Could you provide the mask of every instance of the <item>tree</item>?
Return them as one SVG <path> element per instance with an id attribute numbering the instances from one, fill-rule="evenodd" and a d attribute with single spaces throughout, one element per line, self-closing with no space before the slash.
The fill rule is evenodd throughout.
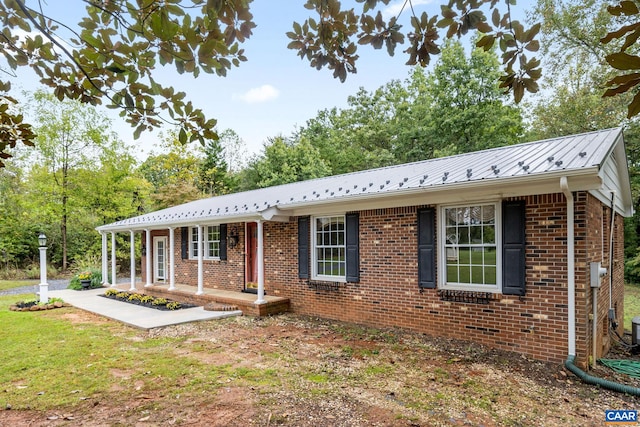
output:
<path id="1" fill-rule="evenodd" d="M 13 237 L 10 250 L 17 265 L 23 265 L 33 257 L 37 258 L 37 232 L 45 232 L 48 238 L 52 263 L 65 270 L 72 267 L 74 262 L 101 253 L 100 238 L 95 232 L 95 226 L 129 217 L 145 208 L 141 200 L 147 197 L 148 183 L 134 173 L 135 161 L 127 146 L 110 132 L 111 122 L 90 106 L 71 100 L 59 101 L 50 95 L 39 92 L 31 97 L 29 114 L 34 117 L 38 134 L 38 143 L 35 151 L 26 151 L 10 161 L 8 170 L 15 173 L 7 178 L 8 187 L 2 189 L 4 209 L 0 209 L 0 234 Z M 1 170 L 0 175 L 6 175 L 5 170 Z"/>
<path id="2" fill-rule="evenodd" d="M 349 108 L 339 110 L 335 108 L 321 111 L 315 118 L 309 120 L 294 138 L 307 141 L 317 149 L 319 155 L 330 169 L 332 174 L 338 174 L 378 167 L 381 167 L 397 163 L 394 153 L 394 144 L 396 108 L 406 96 L 406 91 L 399 81 L 393 81 L 370 93 L 361 88 L 357 94 L 348 97 Z"/>
<path id="3" fill-rule="evenodd" d="M 42 197 L 37 201 L 48 208 L 48 224 L 56 223 L 59 227 L 60 245 L 62 249 L 61 259 L 62 269 L 66 270 L 68 266 L 68 225 L 77 205 L 82 200 L 77 197 L 77 190 L 83 183 L 79 173 L 81 169 L 93 170 L 97 154 L 104 141 L 110 138 L 107 134 L 108 122 L 92 108 L 75 101 L 68 100 L 62 103 L 42 92 L 36 92 L 30 104 L 37 124 L 36 130 L 37 134 L 38 150 L 32 157 L 34 165 L 30 172 L 30 180 L 38 189 Z"/>
<path id="4" fill-rule="evenodd" d="M 219 131 L 220 143 L 223 150 L 224 160 L 230 173 L 236 173 L 245 167 L 247 160 L 247 149 L 246 144 L 234 130 L 230 129 L 226 129 L 220 132 Z"/>
<path id="5" fill-rule="evenodd" d="M 411 103 L 402 112 L 400 120 L 404 125 L 400 127 L 397 156 L 400 161 L 412 161 L 502 146 L 517 143 L 523 132 L 523 126 L 520 111 L 516 108 L 507 104 L 507 98 L 496 82 L 499 71 L 499 62 L 494 52 L 478 48 L 472 49 L 468 58 L 461 43 L 457 41 L 447 41 L 443 47 L 442 53 L 432 72 L 423 77 L 418 74 L 421 70 L 414 72 L 409 88 L 411 95 Z"/>
<path id="6" fill-rule="evenodd" d="M 277 137 L 270 140 L 264 147 L 264 155 L 253 159 L 243 173 L 242 190 L 261 188 L 327 176 L 330 171 L 326 164 L 320 157 L 318 151 L 305 139 L 298 141 L 287 140 L 282 137 Z"/>
<path id="7" fill-rule="evenodd" d="M 331 169 L 332 174 L 348 172 L 488 148 L 516 143 L 523 133 L 522 118 L 519 109 L 506 104 L 507 98 L 496 81 L 499 70 L 499 62 L 494 52 L 475 47 L 467 58 L 461 43 L 452 41 L 445 44 L 442 53 L 431 74 L 419 67 L 414 68 L 406 81 L 392 81 L 372 92 L 362 89 L 355 95 L 348 98 L 349 107 L 341 110 L 335 109 L 321 111 L 300 130 L 297 138 L 306 138 L 317 149 L 321 157 Z"/>
<path id="8" fill-rule="evenodd" d="M 218 195 L 226 194 L 230 192 L 232 188 L 231 180 L 228 174 L 228 166 L 225 159 L 225 150 L 222 146 L 220 140 L 212 140 L 205 143 L 203 148 L 204 158 L 201 163 L 200 168 L 199 186 L 202 191 L 212 197 Z"/>
<path id="9" fill-rule="evenodd" d="M 37 224 L 30 220 L 28 212 L 24 203 L 25 199 L 29 197 L 29 193 L 25 187 L 23 179 L 23 171 L 12 162 L 8 162 L 5 169 L 0 169 L 0 264 L 6 269 L 11 268 L 21 268 L 37 254 L 37 237 L 39 230 Z"/>
<path id="10" fill-rule="evenodd" d="M 139 172 L 152 186 L 151 198 L 152 209 L 156 210 L 202 198 L 204 194 L 200 189 L 200 172 L 201 158 L 192 151 L 189 146 L 182 145 L 175 133 L 171 133 L 165 137 L 163 145 L 167 152 L 158 154 L 151 153 L 139 168 Z"/>
<path id="11" fill-rule="evenodd" d="M 180 126 L 178 137 L 181 142 L 216 139 L 215 120 L 206 118 L 202 112 L 185 99 L 185 94 L 160 84 L 152 77 L 156 65 L 172 65 L 180 73 L 198 75 L 203 72 L 225 76 L 228 70 L 246 60 L 241 44 L 250 37 L 255 24 L 250 9 L 251 0 L 192 0 L 194 7 L 179 0 L 163 2 L 153 0 L 136 2 L 85 0 L 86 14 L 77 25 L 53 19 L 44 2 L 30 8 L 25 0 L 10 0 L 0 3 L 0 14 L 4 27 L 0 50 L 8 64 L 1 70 L 13 74 L 21 67 L 30 67 L 59 100 L 69 98 L 93 105 L 104 104 L 118 110 L 135 129 L 135 138 L 144 130 L 156 127 L 166 121 Z M 487 21 L 481 0 L 466 0 L 443 5 L 441 16 L 412 15 L 410 28 L 403 34 L 397 16 L 384 20 L 379 7 L 387 5 L 390 0 L 357 0 L 363 5 L 360 12 L 343 8 L 339 0 L 307 0 L 304 6 L 318 16 L 294 25 L 289 46 L 316 68 L 329 67 L 337 78 L 344 80 L 348 72 L 356 72 L 357 44 L 366 44 L 378 49 L 384 45 L 390 55 L 394 54 L 396 46 L 408 39 L 408 64 L 427 65 L 431 56 L 440 52 L 437 41 L 445 28 L 447 38 L 463 35 L 474 29 L 485 34 L 477 43 L 489 49 L 496 41 L 503 53 L 504 75 L 500 78 L 502 87 L 512 89 L 516 100 L 521 99 L 525 90 L 536 92 L 539 61 L 526 55 L 539 49 L 536 37 L 539 25 L 527 30 L 519 22 L 511 20 L 510 1 L 504 6 L 496 1 L 490 2 L 491 19 Z M 6 158 L 17 143 L 33 144 L 36 135 L 20 115 L 8 107 L 16 101 L 10 95 L 11 86 L 7 80 L 0 80 L 0 122 L 8 126 L 0 128 L 0 158 Z"/>

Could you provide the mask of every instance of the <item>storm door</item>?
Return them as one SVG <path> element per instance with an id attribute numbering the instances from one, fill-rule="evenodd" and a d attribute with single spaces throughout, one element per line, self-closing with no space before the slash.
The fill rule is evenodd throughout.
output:
<path id="1" fill-rule="evenodd" d="M 162 282 L 166 281 L 167 269 L 167 237 L 162 236 L 162 237 L 153 237 L 154 257 L 153 263 L 154 269 L 154 281 L 158 282 Z"/>
<path id="2" fill-rule="evenodd" d="M 245 286 L 246 290 L 253 291 L 257 289 L 258 276 L 257 271 L 257 242 L 257 224 L 250 222 L 246 224 L 246 252 L 247 250 L 246 259 L 246 275 Z"/>

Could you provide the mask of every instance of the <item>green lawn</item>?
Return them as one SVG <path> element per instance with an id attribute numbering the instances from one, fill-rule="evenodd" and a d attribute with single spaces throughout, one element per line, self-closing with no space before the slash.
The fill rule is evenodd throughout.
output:
<path id="1" fill-rule="evenodd" d="M 625 287 L 624 310 L 624 329 L 631 332 L 631 321 L 633 317 L 640 316 L 640 285 L 627 284 Z"/>
<path id="2" fill-rule="evenodd" d="M 116 322 L 75 324 L 63 318 L 66 314 L 73 313 L 74 309 L 65 308 L 42 312 L 15 312 L 7 310 L 10 303 L 24 299 L 25 295 L 0 296 L 0 324 L 4 325 L 0 332 L 0 358 L 3 362 L 3 367 L 0 371 L 0 381 L 6 389 L 3 398 L 17 409 L 28 408 L 46 409 L 62 405 L 78 405 L 81 396 L 107 395 L 114 382 L 113 371 L 131 372 L 131 379 L 122 379 L 121 387 L 132 393 L 134 380 L 144 381 L 146 389 L 169 390 L 174 387 L 184 393 L 202 393 L 217 389 L 207 379 L 213 372 L 202 368 L 200 361 L 190 358 L 177 363 L 173 350 L 183 342 L 183 338 L 160 338 L 140 340 L 136 338 L 137 331 Z"/>

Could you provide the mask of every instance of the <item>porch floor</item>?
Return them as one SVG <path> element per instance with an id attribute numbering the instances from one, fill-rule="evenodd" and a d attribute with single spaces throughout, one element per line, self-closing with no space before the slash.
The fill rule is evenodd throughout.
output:
<path id="1" fill-rule="evenodd" d="M 236 307 L 246 315 L 261 317 L 280 313 L 288 311 L 290 306 L 290 300 L 286 298 L 270 295 L 264 295 L 265 302 L 261 304 L 254 304 L 257 299 L 257 294 L 238 292 L 208 288 L 204 287 L 202 295 L 196 295 L 197 287 L 189 285 L 180 284 L 176 284 L 174 290 L 169 290 L 169 285 L 156 283 L 150 286 L 146 286 L 138 284 L 138 290 L 150 295 L 158 297 L 162 297 L 205 307 L 210 304 L 219 304 Z"/>

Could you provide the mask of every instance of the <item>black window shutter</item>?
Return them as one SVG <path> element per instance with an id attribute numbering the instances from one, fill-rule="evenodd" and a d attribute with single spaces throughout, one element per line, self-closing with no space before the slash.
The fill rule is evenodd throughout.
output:
<path id="1" fill-rule="evenodd" d="M 418 238 L 418 280 L 419 288 L 423 289 L 427 288 L 432 289 L 436 288 L 436 262 L 435 231 L 435 208 L 425 208 L 418 210 L 418 220 L 417 228 Z"/>
<path id="2" fill-rule="evenodd" d="M 227 224 L 220 224 L 219 226 L 220 238 L 219 254 L 220 260 L 227 260 Z"/>
<path id="3" fill-rule="evenodd" d="M 522 200 L 518 201 L 504 201 L 502 207 L 503 232 L 502 283 L 502 293 L 506 295 L 515 295 L 524 296 L 526 291 L 525 284 L 525 202 Z"/>
<path id="4" fill-rule="evenodd" d="M 347 282 L 359 282 L 360 279 L 359 274 L 359 213 L 351 213 L 345 215 L 346 225 L 346 278 Z"/>
<path id="5" fill-rule="evenodd" d="M 182 259 L 186 259 L 188 258 L 189 236 L 189 227 L 182 227 L 181 230 L 181 253 Z"/>
<path id="6" fill-rule="evenodd" d="M 300 279 L 307 279 L 310 277 L 309 270 L 309 264 L 310 246 L 309 241 L 310 219 L 309 217 L 298 217 L 298 271 Z"/>

